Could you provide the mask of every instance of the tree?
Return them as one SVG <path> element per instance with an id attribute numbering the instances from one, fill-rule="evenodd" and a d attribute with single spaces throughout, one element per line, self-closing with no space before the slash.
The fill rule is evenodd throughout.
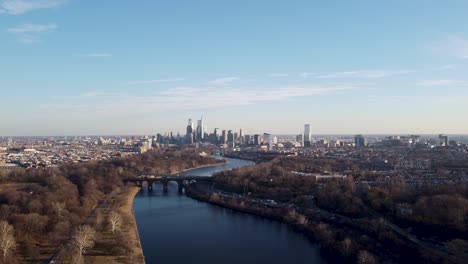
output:
<path id="1" fill-rule="evenodd" d="M 2 250 L 3 260 L 5 260 L 10 253 L 16 248 L 16 242 L 13 233 L 13 226 L 11 225 L 6 221 L 0 221 L 0 249 Z"/>
<path id="2" fill-rule="evenodd" d="M 65 204 L 64 202 L 54 202 L 53 205 L 54 210 L 57 214 L 58 217 L 61 217 L 61 214 L 63 210 L 64 210 L 66 205 Z"/>
<path id="3" fill-rule="evenodd" d="M 298 215 L 297 219 L 300 224 L 304 226 L 307 226 L 308 222 L 308 220 L 306 216 L 302 214 L 298 214 Z"/>
<path id="4" fill-rule="evenodd" d="M 360 264 L 371 264 L 375 263 L 375 259 L 373 255 L 367 251 L 365 250 L 360 250 L 357 256 L 357 262 Z"/>
<path id="5" fill-rule="evenodd" d="M 115 233 L 115 231 L 119 230 L 121 226 L 121 217 L 119 213 L 115 211 L 112 211 L 109 216 L 109 220 L 111 227 L 112 234 L 113 233 Z"/>
<path id="6" fill-rule="evenodd" d="M 346 238 L 341 242 L 342 248 L 342 252 L 344 256 L 348 256 L 351 255 L 351 252 L 353 244 L 351 239 L 350 238 Z"/>
<path id="7" fill-rule="evenodd" d="M 94 246 L 95 234 L 95 230 L 89 226 L 87 225 L 83 225 L 85 226 L 80 226 L 76 232 L 73 239 L 74 245 L 76 246 L 78 253 L 78 262 L 80 262 L 82 257 L 86 250 L 93 247 Z"/>

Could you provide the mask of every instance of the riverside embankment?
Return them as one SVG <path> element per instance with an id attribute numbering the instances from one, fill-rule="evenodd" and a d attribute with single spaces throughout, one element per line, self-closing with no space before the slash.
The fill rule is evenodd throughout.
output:
<path id="1" fill-rule="evenodd" d="M 320 254 L 317 244 L 311 243 L 306 237 L 299 234 L 286 225 L 277 221 L 272 221 L 265 218 L 243 213 L 190 198 L 178 192 L 177 183 L 169 183 L 168 191 L 164 192 L 161 185 L 155 185 L 151 193 L 145 188 L 134 199 L 134 210 L 144 254 L 147 263 L 242 263 L 247 264 L 268 263 L 272 264 L 295 263 L 325 263 Z M 234 159 L 227 159 L 227 164 L 188 171 L 183 175 L 210 176 L 216 172 L 237 167 L 253 165 L 254 162 Z"/>

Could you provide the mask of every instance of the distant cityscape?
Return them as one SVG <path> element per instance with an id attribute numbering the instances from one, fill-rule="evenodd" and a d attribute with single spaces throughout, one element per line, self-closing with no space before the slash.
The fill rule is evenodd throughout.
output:
<path id="1" fill-rule="evenodd" d="M 122 157 L 146 152 L 154 148 L 163 148 L 176 145 L 191 145 L 195 147 L 218 146 L 223 154 L 235 155 L 241 153 L 245 157 L 255 158 L 256 153 L 278 153 L 299 156 L 306 156 L 356 159 L 369 162 L 369 168 L 391 172 L 401 169 L 430 170 L 432 165 L 445 157 L 464 159 L 468 152 L 467 137 L 455 135 L 453 139 L 446 135 L 377 135 L 313 135 L 311 124 L 305 124 L 302 133 L 295 135 L 273 135 L 269 133 L 257 134 L 249 134 L 241 127 L 237 131 L 215 128 L 211 133 L 207 132 L 205 121 L 202 116 L 195 127 L 193 120 L 188 118 L 185 135 L 170 133 L 141 136 L 74 136 L 52 137 L 0 137 L 0 167 L 9 169 L 20 168 L 55 167 L 68 162 L 84 162 L 94 160 L 103 160 L 115 157 Z M 460 175 L 449 180 L 466 181 L 467 175 Z M 444 177 L 430 177 L 426 171 L 424 178 L 427 185 L 427 179 L 441 179 Z M 410 181 L 414 182 L 419 177 L 413 173 Z M 435 151 L 440 155 L 432 155 Z"/>

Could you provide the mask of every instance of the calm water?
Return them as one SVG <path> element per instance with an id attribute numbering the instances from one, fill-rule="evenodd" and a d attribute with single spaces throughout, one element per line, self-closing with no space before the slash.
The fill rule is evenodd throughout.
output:
<path id="1" fill-rule="evenodd" d="M 161 185 L 157 184 L 151 194 L 145 190 L 136 197 L 134 203 L 134 210 L 145 257 L 148 264 L 223 263 L 255 264 L 266 263 L 270 264 L 299 263 L 326 263 L 320 256 L 318 247 L 310 242 L 302 235 L 293 231 L 284 224 L 223 208 L 194 200 L 178 193 L 177 184 L 170 183 L 168 193 L 163 193 Z M 233 159 L 229 159 L 227 165 L 193 170 L 185 173 L 190 175 L 209 176 L 215 172 L 236 167 L 252 165 L 252 162 Z"/>

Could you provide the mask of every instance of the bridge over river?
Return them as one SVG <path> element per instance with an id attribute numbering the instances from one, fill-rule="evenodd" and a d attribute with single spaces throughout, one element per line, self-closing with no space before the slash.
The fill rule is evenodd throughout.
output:
<path id="1" fill-rule="evenodd" d="M 197 176 L 189 175 L 191 176 L 172 175 L 150 174 L 143 174 L 138 177 L 125 179 L 124 182 L 132 182 L 136 184 L 142 188 L 145 182 L 149 191 L 153 191 L 153 185 L 159 183 L 163 185 L 164 192 L 167 192 L 168 188 L 168 182 L 176 182 L 178 185 L 179 192 L 182 192 L 184 187 L 188 186 L 196 182 L 207 182 L 211 183 L 214 179 L 210 176 Z"/>

